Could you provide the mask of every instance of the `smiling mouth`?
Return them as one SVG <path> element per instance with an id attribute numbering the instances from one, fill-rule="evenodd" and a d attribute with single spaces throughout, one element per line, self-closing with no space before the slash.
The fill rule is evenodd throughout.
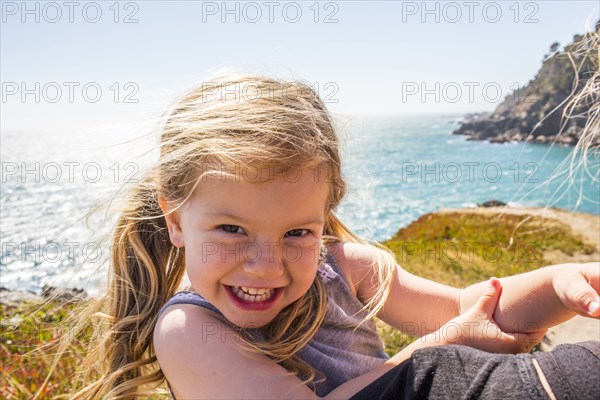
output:
<path id="1" fill-rule="evenodd" d="M 275 305 L 284 291 L 284 287 L 274 288 L 252 288 L 241 286 L 234 286 L 224 285 L 228 296 L 235 305 L 245 310 L 254 311 L 261 311 L 269 309 Z"/>
<path id="2" fill-rule="evenodd" d="M 260 289 L 241 286 L 232 286 L 231 289 L 236 296 L 242 300 L 250 302 L 260 302 L 265 301 L 271 298 L 275 292 L 275 288 L 267 289 L 262 288 Z"/>

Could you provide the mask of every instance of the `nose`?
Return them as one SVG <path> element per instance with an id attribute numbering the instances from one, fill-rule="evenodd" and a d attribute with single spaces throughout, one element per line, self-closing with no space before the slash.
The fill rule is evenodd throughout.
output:
<path id="1" fill-rule="evenodd" d="M 278 242 L 261 242 L 263 243 L 252 242 L 247 245 L 245 249 L 244 256 L 245 260 L 244 264 L 244 270 L 250 274 L 263 278 L 273 278 L 282 275 L 284 270 L 284 260 L 282 248 Z"/>

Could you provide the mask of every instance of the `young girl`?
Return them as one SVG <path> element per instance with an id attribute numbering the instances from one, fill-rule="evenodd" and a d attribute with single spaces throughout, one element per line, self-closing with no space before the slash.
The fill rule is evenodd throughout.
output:
<path id="1" fill-rule="evenodd" d="M 347 189 L 342 176 L 338 140 L 331 118 L 319 96 L 306 84 L 243 74 L 221 74 L 187 93 L 168 115 L 162 131 L 159 164 L 134 188 L 114 234 L 108 313 L 110 330 L 104 345 L 103 359 L 106 367 L 101 378 L 80 392 L 78 397 L 127 398 L 146 396 L 165 381 L 176 399 L 225 398 L 297 398 L 456 397 L 477 397 L 492 393 L 502 397 L 559 398 L 570 384 L 580 397 L 598 389 L 597 377 L 598 341 L 567 346 L 566 356 L 559 352 L 543 353 L 551 358 L 524 354 L 540 341 L 547 329 L 578 314 L 598 319 L 599 264 L 563 264 L 457 289 L 412 275 L 397 264 L 392 251 L 359 238 L 334 214 Z M 392 358 L 386 356 L 372 319 L 375 315 L 395 328 L 421 337 Z M 191 286 L 180 292 L 183 274 L 187 273 Z M 558 363 L 566 377 L 558 380 L 555 368 Z M 568 360 L 569 355 L 579 357 L 577 362 Z M 580 363 L 586 372 L 575 371 Z"/>

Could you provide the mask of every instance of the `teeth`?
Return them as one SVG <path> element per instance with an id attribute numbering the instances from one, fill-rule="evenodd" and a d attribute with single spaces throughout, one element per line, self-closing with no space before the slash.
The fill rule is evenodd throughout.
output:
<path id="1" fill-rule="evenodd" d="M 261 289 L 245 287 L 241 287 L 242 291 L 243 291 L 248 294 L 255 295 L 263 295 L 268 292 L 269 292 L 270 289 Z"/>
<path id="2" fill-rule="evenodd" d="M 260 302 L 268 300 L 274 294 L 274 289 L 259 289 L 255 288 L 241 287 L 233 286 L 232 289 L 233 293 L 239 298 L 245 301 L 252 302 Z"/>

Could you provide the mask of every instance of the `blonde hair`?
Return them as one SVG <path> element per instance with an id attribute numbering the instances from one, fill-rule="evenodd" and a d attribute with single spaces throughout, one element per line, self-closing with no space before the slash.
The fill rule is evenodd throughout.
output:
<path id="1" fill-rule="evenodd" d="M 392 252 L 377 243 L 371 244 L 354 233 L 337 218 L 335 211 L 345 195 L 347 186 L 342 174 L 338 136 L 331 116 L 320 97 L 307 83 L 272 79 L 264 76 L 239 73 L 220 73 L 182 96 L 167 113 L 161 131 L 159 160 L 130 191 L 126 197 L 112 237 L 111 266 L 108 291 L 81 314 L 80 321 L 93 315 L 101 318 L 102 335 L 98 342 L 92 343 L 80 378 L 84 381 L 83 389 L 72 395 L 76 398 L 134 398 L 151 394 L 153 390 L 165 382 L 153 348 L 153 331 L 161 307 L 179 290 L 185 270 L 184 248 L 178 249 L 170 243 L 165 218 L 158 202 L 159 195 L 181 207 L 204 175 L 224 172 L 206 167 L 224 165 L 228 171 L 235 167 L 270 168 L 280 174 L 293 168 L 316 167 L 325 170 L 329 188 L 322 245 L 338 241 L 347 241 L 365 244 L 376 249 L 377 283 L 376 293 L 364 308 L 367 312 L 363 322 L 373 317 L 381 308 L 388 294 L 396 261 Z M 325 318 L 327 299 L 325 288 L 317 274 L 308 292 L 285 309 L 263 329 L 268 333 L 265 341 L 261 341 L 248 330 L 238 329 L 243 344 L 249 351 L 263 353 L 309 384 L 314 380 L 315 371 L 296 355 L 312 339 Z"/>
<path id="2" fill-rule="evenodd" d="M 581 187 L 576 187 L 574 177 L 578 174 L 586 174 L 593 183 L 597 184 L 599 180 L 587 164 L 592 156 L 597 157 L 597 152 L 600 148 L 600 19 L 593 30 L 575 38 L 574 42 L 566 47 L 563 52 L 554 56 L 568 59 L 573 72 L 573 80 L 570 93 L 561 103 L 547 114 L 544 119 L 560 111 L 560 125 L 552 146 L 560 135 L 567 133 L 570 126 L 574 127 L 578 132 L 579 137 L 569 155 L 560 163 L 549 177 L 535 188 L 542 188 L 556 181 L 561 183 L 543 208 L 547 209 L 556 203 L 562 195 L 552 202 L 555 194 L 567 191 L 574 187 L 578 194 L 577 205 L 585 196 Z M 568 184 L 565 188 L 564 182 Z"/>
<path id="3" fill-rule="evenodd" d="M 562 122 L 559 135 L 564 130 L 567 121 L 580 119 L 585 121 L 579 138 L 572 153 L 573 159 L 580 151 L 585 161 L 588 152 L 600 149 L 600 19 L 596 24 L 594 30 L 583 35 L 580 41 L 576 42 L 566 53 L 575 71 L 575 79 L 573 83 L 573 90 L 570 95 L 562 115 Z M 585 82 L 580 82 L 580 75 L 586 76 Z M 583 85 L 580 91 L 575 90 Z"/>

